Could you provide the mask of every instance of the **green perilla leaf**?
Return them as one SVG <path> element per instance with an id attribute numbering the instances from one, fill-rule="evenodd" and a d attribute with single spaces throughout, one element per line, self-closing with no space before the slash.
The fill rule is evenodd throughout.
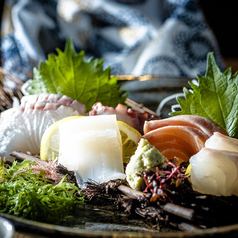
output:
<path id="1" fill-rule="evenodd" d="M 215 61 L 214 55 L 212 53 L 208 53 L 207 68 L 205 75 L 197 77 L 198 85 L 190 81 L 190 89 L 184 88 L 184 96 L 177 99 L 178 102 L 182 110 L 175 112 L 171 113 L 174 115 L 179 115 L 190 114 L 202 116 L 208 118 L 227 131 L 230 136 L 238 138 L 238 75 L 232 73 L 230 68 L 222 72 L 220 70 Z"/>
<path id="2" fill-rule="evenodd" d="M 122 91 L 117 83 L 117 78 L 110 75 L 110 68 L 103 69 L 103 60 L 99 59 L 92 59 L 86 60 L 84 52 L 76 52 L 71 41 L 67 41 L 66 46 L 64 51 L 57 49 L 57 54 L 50 54 L 45 62 L 41 62 L 38 68 L 34 70 L 34 76 L 28 91 L 31 94 L 42 93 L 46 92 L 65 95 L 77 100 L 85 105 L 89 111 L 95 102 L 100 102 L 105 105 L 114 107 L 119 103 L 123 103 L 126 98 L 126 94 Z"/>

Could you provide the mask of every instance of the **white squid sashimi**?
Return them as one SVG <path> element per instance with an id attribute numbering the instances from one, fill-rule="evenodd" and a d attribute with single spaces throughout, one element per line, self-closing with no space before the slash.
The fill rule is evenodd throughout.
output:
<path id="1" fill-rule="evenodd" d="M 90 180 L 100 183 L 115 179 L 124 179 L 125 177 L 123 166 L 122 151 L 122 143 L 119 128 L 117 122 L 116 115 L 99 115 L 97 116 L 93 116 L 83 117 L 63 123 L 59 129 L 60 134 L 59 141 L 59 157 L 58 161 L 69 170 L 72 170 L 76 172 L 78 183 L 81 184 Z"/>
<path id="2" fill-rule="evenodd" d="M 53 94 L 42 94 L 40 95 L 36 95 L 26 96 L 22 98 L 21 103 L 19 107 L 9 109 L 0 114 L 0 156 L 8 156 L 12 151 L 16 151 L 29 152 L 33 154 L 39 154 L 41 137 L 46 129 L 47 128 L 56 121 L 68 116 L 83 114 L 85 110 L 84 106 L 78 102 L 69 98 L 69 97 Z"/>
<path id="3" fill-rule="evenodd" d="M 238 152 L 238 139 L 233 138 L 225 135 L 218 132 L 215 132 L 205 143 L 205 147 L 208 148 L 220 150 L 224 150 L 229 151 Z"/>
<path id="4" fill-rule="evenodd" d="M 238 195 L 238 153 L 207 148 L 202 148 L 198 153 L 191 157 L 190 161 L 191 165 L 191 181 L 193 190 L 197 191 L 201 193 L 222 196 Z"/>

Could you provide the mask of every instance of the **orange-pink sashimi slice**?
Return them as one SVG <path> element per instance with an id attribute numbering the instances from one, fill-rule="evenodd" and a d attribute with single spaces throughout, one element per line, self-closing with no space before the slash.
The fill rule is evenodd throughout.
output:
<path id="1" fill-rule="evenodd" d="M 203 148 L 206 141 L 214 132 L 219 132 L 225 134 L 226 132 L 208 119 L 199 116 L 187 115 L 180 116 L 176 116 L 166 119 L 150 121 L 146 122 L 144 126 L 144 137 L 153 145 L 168 159 L 173 161 L 178 164 L 185 161 L 189 161 L 190 157 L 198 152 Z"/>

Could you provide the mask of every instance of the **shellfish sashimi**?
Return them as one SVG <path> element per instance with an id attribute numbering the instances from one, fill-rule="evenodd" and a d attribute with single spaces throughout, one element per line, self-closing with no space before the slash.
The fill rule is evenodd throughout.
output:
<path id="1" fill-rule="evenodd" d="M 107 106 L 104 106 L 102 103 L 98 102 L 93 105 L 92 109 L 89 113 L 90 116 L 99 115 L 109 115 L 116 114 L 118 120 L 122 121 L 135 128 L 138 128 L 139 124 L 138 119 L 137 117 L 131 117 L 128 113 L 128 108 L 125 106 L 121 104 L 118 104 L 116 108 L 111 107 Z"/>
<path id="2" fill-rule="evenodd" d="M 95 103 L 92 107 L 92 109 L 89 113 L 90 116 L 99 115 L 107 115 L 116 114 L 117 118 L 117 120 L 122 121 L 133 127 L 142 133 L 144 124 L 145 121 L 155 117 L 156 116 L 142 110 L 137 110 L 137 108 L 133 109 L 121 104 L 118 104 L 115 108 L 107 106 L 104 106 L 102 103 L 98 102 L 99 103 Z"/>
<path id="3" fill-rule="evenodd" d="M 222 196 L 238 195 L 238 153 L 227 151 L 217 150 L 208 148 L 204 148 L 198 152 L 198 153 L 191 157 L 190 161 L 191 165 L 191 181 L 193 190 L 197 191 L 201 193 Z"/>
<path id="4" fill-rule="evenodd" d="M 12 151 L 16 151 L 29 152 L 33 154 L 39 154 L 40 150 L 40 144 L 41 138 L 44 132 L 50 125 L 56 121 L 69 116 L 78 115 L 84 113 L 84 106 L 78 102 L 69 98 L 65 96 L 56 95 L 48 94 L 38 95 L 26 96 L 22 98 L 21 105 L 18 107 L 10 109 L 5 111 L 0 114 L 0 156 L 5 156 L 9 155 Z"/>
<path id="5" fill-rule="evenodd" d="M 214 123 L 208 119 L 200 116 L 194 115 L 177 115 L 179 116 L 175 116 L 168 118 L 160 120 L 156 120 L 146 121 L 144 125 L 144 133 L 146 133 L 152 130 L 163 127 L 168 126 L 187 126 L 195 128 L 200 130 L 204 133 L 209 137 L 215 132 L 219 132 L 224 134 L 228 134 L 226 132 Z"/>
<path id="6" fill-rule="evenodd" d="M 151 131 L 147 133 L 143 136 L 145 138 L 161 152 L 167 159 L 176 161 L 179 163 L 184 161 L 188 161 L 191 156 L 196 153 L 204 147 L 204 144 L 208 137 L 205 133 L 200 130 L 196 128 L 185 126 L 165 126 L 167 127 L 162 127 Z"/>
<path id="7" fill-rule="evenodd" d="M 238 139 L 233 138 L 222 134 L 217 132 L 215 132 L 205 143 L 205 147 L 208 148 L 220 150 L 232 151 L 233 152 L 238 152 Z"/>

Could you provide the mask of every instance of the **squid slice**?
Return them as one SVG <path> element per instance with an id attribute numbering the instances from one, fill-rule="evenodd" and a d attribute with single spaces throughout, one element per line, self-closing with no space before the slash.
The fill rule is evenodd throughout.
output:
<path id="1" fill-rule="evenodd" d="M 95 116 L 91 116 L 79 118 L 62 124 L 59 129 L 60 139 L 59 163 L 68 169 L 76 172 L 78 178 L 81 178 L 82 183 L 92 180 L 98 183 L 106 182 L 115 179 L 124 179 L 125 177 L 123 166 L 122 151 L 122 145 L 120 133 L 117 123 L 116 115 L 99 115 Z"/>

